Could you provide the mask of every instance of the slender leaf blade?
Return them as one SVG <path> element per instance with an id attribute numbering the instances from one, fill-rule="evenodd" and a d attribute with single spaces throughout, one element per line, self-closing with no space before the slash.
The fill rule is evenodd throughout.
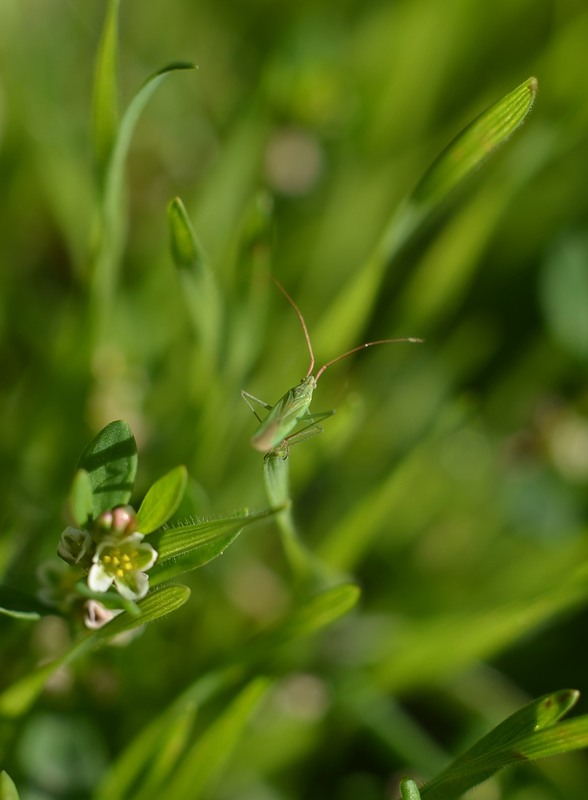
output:
<path id="1" fill-rule="evenodd" d="M 149 534 L 164 525 L 177 509 L 184 495 L 187 484 L 188 476 L 186 466 L 180 465 L 167 473 L 152 485 L 146 495 L 137 513 L 137 526 L 139 531 L 144 534 Z"/>
<path id="2" fill-rule="evenodd" d="M 221 714 L 186 754 L 182 762 L 171 779 L 166 785 L 166 797 L 170 800 L 195 800 L 208 794 L 213 786 L 223 773 L 254 712 L 270 686 L 270 680 L 262 676 L 250 682 Z"/>
<path id="3" fill-rule="evenodd" d="M 117 96 L 118 92 L 118 28 L 119 0 L 109 0 L 106 17 L 98 52 L 96 63 L 93 98 L 93 127 L 92 132 L 94 155 L 100 177 L 104 175 L 116 138 L 118 122 Z"/>
<path id="4" fill-rule="evenodd" d="M 126 611 L 117 616 L 101 628 L 95 632 L 94 636 L 98 639 L 107 639 L 131 631 L 136 628 L 155 621 L 171 613 L 181 607 L 188 599 L 191 593 L 188 587 L 181 585 L 175 585 L 159 588 L 151 591 L 141 600 L 137 603 L 139 614 L 131 614 Z"/>
<path id="5" fill-rule="evenodd" d="M 0 586 L 0 614 L 19 619 L 35 620 L 48 613 L 48 609 L 44 606 L 33 596 L 21 591 L 8 586 Z"/>
<path id="6" fill-rule="evenodd" d="M 531 77 L 481 114 L 462 131 L 442 152 L 427 171 L 416 188 L 409 203 L 427 210 L 433 209 L 437 205 L 467 177 L 495 150 L 506 141 L 525 120 L 533 106 L 537 91 L 537 78 Z"/>
<path id="7" fill-rule="evenodd" d="M 243 528 L 270 517 L 273 512 L 269 510 L 247 514 L 240 514 L 215 520 L 191 524 L 166 530 L 155 539 L 154 546 L 159 555 L 158 560 L 150 573 L 150 584 L 154 586 L 171 578 L 202 566 L 222 554 L 227 547 L 239 536 Z"/>

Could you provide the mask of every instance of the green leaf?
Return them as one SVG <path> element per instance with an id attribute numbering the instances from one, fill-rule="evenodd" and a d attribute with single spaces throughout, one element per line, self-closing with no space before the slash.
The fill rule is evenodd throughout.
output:
<path id="1" fill-rule="evenodd" d="M 137 513 L 137 529 L 144 534 L 148 534 L 162 526 L 176 511 L 184 495 L 188 477 L 186 467 L 181 465 L 167 473 L 150 487 Z"/>
<path id="2" fill-rule="evenodd" d="M 19 794 L 14 783 L 6 771 L 0 771 L 0 800 L 19 800 Z"/>
<path id="3" fill-rule="evenodd" d="M 93 101 L 93 144 L 94 154 L 100 177 L 104 175 L 116 137 L 118 121 L 117 99 L 118 85 L 117 71 L 118 63 L 118 24 L 119 0 L 110 0 L 107 11 L 96 62 Z"/>
<path id="4" fill-rule="evenodd" d="M 533 106 L 537 91 L 537 79 L 531 77 L 485 111 L 464 129 L 446 148 L 438 157 L 427 171 L 414 191 L 409 203 L 423 209 L 426 214 L 437 205 L 467 177 L 498 147 L 506 141 L 523 122 Z"/>
<path id="5" fill-rule="evenodd" d="M 127 423 L 119 420 L 108 424 L 95 438 L 81 454 L 78 464 L 78 470 L 83 469 L 88 473 L 92 485 L 94 517 L 105 510 L 128 503 L 133 488 L 137 466 L 137 452 L 135 440 Z"/>
<path id="6" fill-rule="evenodd" d="M 217 361 L 222 333 L 221 316 L 221 302 L 214 274 L 210 268 L 202 247 L 197 237 L 181 199 L 176 197 L 168 204 L 167 213 L 172 258 L 177 268 L 183 295 L 193 328 L 201 341 L 201 350 L 205 365 L 210 369 Z"/>
<path id="7" fill-rule="evenodd" d="M 117 616 L 101 628 L 95 632 L 94 636 L 99 639 L 107 639 L 127 632 L 141 626 L 157 620 L 181 607 L 188 599 L 190 595 L 190 588 L 180 585 L 174 585 L 160 588 L 149 592 L 146 597 L 137 603 L 139 614 L 132 614 L 126 611 Z"/>
<path id="8" fill-rule="evenodd" d="M 126 226 L 124 187 L 125 164 L 133 133 L 138 120 L 147 103 L 157 88 L 170 73 L 175 71 L 196 68 L 192 63 L 176 62 L 161 69 L 148 78 L 130 102 L 122 118 L 107 167 L 104 184 L 103 200 L 101 212 L 101 224 L 93 267 L 92 304 L 92 324 L 95 329 L 95 335 L 99 341 L 104 337 L 111 310 L 125 238 Z"/>
<path id="9" fill-rule="evenodd" d="M 563 690 L 542 697 L 530 703 L 501 723 L 420 790 L 423 800 L 446 800 L 457 797 L 509 764 L 586 747 L 588 743 L 588 717 L 583 717 L 558 726 L 557 721 L 574 706 L 579 696 L 579 692 L 572 690 Z"/>
<path id="10" fill-rule="evenodd" d="M 253 714 L 270 685 L 269 678 L 257 678 L 248 684 L 187 752 L 181 763 L 165 786 L 165 796 L 171 800 L 196 800 L 201 797 L 210 795 L 211 789 L 226 770 L 227 765 Z"/>
<path id="11" fill-rule="evenodd" d="M 200 567 L 222 554 L 227 547 L 239 536 L 243 528 L 271 516 L 274 512 L 267 510 L 259 512 L 242 514 L 210 521 L 191 524 L 166 530 L 153 543 L 159 555 L 158 560 L 150 572 L 150 584 L 154 586 L 180 574 Z"/>
<path id="12" fill-rule="evenodd" d="M 48 609 L 39 602 L 34 596 L 13 588 L 6 586 L 0 586 L 0 613 L 14 618 L 33 620 L 39 619 L 43 615 L 48 613 Z"/>
<path id="13" fill-rule="evenodd" d="M 208 267 L 201 244 L 198 240 L 182 200 L 178 196 L 168 203 L 167 213 L 170 236 L 170 246 L 173 259 L 177 269 L 185 269 L 195 274 L 208 274 Z"/>
<path id="14" fill-rule="evenodd" d="M 93 516 L 94 510 L 93 485 L 89 473 L 84 469 L 78 469 L 75 474 L 70 491 L 69 498 L 69 511 L 73 521 L 81 529 L 87 528 L 89 519 Z"/>
<path id="15" fill-rule="evenodd" d="M 438 205 L 521 125 L 532 108 L 537 90 L 537 79 L 531 77 L 484 112 L 471 123 L 446 147 L 429 168 L 407 201 L 394 212 L 382 235 L 364 265 L 342 288 L 335 300 L 323 315 L 314 339 L 330 341 L 332 347 L 343 349 L 355 339 L 364 325 L 379 292 L 380 285 L 388 268 L 420 226 L 435 210 Z M 333 338 L 333 331 L 342 333 L 339 338 Z M 411 331 L 409 335 L 418 335 Z"/>
<path id="16" fill-rule="evenodd" d="M 401 800 L 420 800 L 421 796 L 417 784 L 413 780 L 409 779 L 403 779 L 400 784 Z"/>
<path id="17" fill-rule="evenodd" d="M 301 638 L 310 636 L 325 628 L 350 611 L 358 602 L 360 595 L 360 588 L 353 584 L 342 584 L 323 591 L 307 599 L 292 611 L 290 615 L 275 628 L 261 635 L 258 640 L 252 643 L 251 654 L 253 659 L 271 655 L 276 648 Z"/>

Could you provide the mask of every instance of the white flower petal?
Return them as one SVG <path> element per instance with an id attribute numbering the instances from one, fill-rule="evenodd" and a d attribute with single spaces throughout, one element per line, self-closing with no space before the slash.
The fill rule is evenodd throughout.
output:
<path id="1" fill-rule="evenodd" d="M 120 595 L 124 598 L 130 600 L 138 600 L 144 597 L 147 593 L 149 588 L 148 577 L 144 572 L 134 571 L 124 576 L 124 581 L 120 579 L 115 578 L 115 585 Z"/>
<path id="2" fill-rule="evenodd" d="M 113 580 L 113 576 L 107 573 L 102 564 L 96 562 L 91 568 L 88 577 L 88 586 L 92 591 L 99 592 L 106 592 L 112 584 Z"/>

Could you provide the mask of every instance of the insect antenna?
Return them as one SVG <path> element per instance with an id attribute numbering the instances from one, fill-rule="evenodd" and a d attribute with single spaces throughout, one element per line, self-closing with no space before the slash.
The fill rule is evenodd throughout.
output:
<path id="1" fill-rule="evenodd" d="M 308 330 L 303 316 L 296 303 L 287 291 L 273 275 L 269 275 L 277 287 L 285 297 L 293 308 L 301 324 L 306 342 L 310 357 L 310 363 L 306 377 L 310 376 L 314 370 L 315 358 Z"/>
<path id="2" fill-rule="evenodd" d="M 350 350 L 329 361 L 322 366 L 321 367 L 316 374 L 315 379 L 317 382 L 326 369 L 350 355 L 363 349 L 371 346 L 389 343 L 407 342 L 412 343 L 421 343 L 425 340 L 419 338 L 409 337 L 402 338 L 395 338 L 379 340 L 365 343 L 361 345 L 357 346 Z"/>

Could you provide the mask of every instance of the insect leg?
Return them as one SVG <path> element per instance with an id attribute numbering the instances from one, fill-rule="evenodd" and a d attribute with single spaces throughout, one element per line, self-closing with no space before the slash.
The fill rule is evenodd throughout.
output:
<path id="1" fill-rule="evenodd" d="M 241 390 L 241 396 L 248 406 L 258 421 L 261 422 L 262 420 L 255 409 L 252 403 L 254 403 L 261 406 L 267 410 L 271 410 L 272 406 L 263 401 L 249 393 L 244 390 Z"/>

